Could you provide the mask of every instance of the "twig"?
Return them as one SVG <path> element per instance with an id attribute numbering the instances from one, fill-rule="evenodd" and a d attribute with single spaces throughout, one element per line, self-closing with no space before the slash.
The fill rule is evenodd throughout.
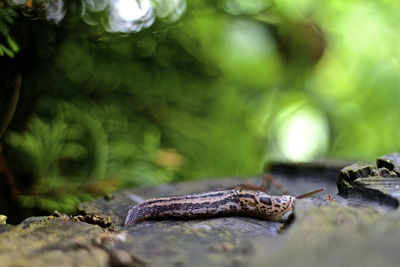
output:
<path id="1" fill-rule="evenodd" d="M 317 190 L 316 190 L 300 195 L 295 197 L 298 199 L 308 198 L 309 197 L 317 193 L 322 192 L 325 190 L 322 188 Z"/>
<path id="2" fill-rule="evenodd" d="M 271 175 L 270 174 L 266 174 L 264 177 L 264 179 L 268 182 L 268 186 L 270 182 L 271 183 L 279 190 L 284 194 L 288 194 L 289 192 L 287 188 Z"/>
<path id="3" fill-rule="evenodd" d="M 0 142 L 0 174 L 1 188 L 5 190 L 1 193 L 7 197 L 5 198 L 12 201 L 16 201 L 19 194 L 19 192 L 16 187 L 14 182 L 14 178 L 7 165 L 6 160 L 2 153 L 2 146 Z M 22 81 L 22 73 L 17 75 L 16 82 L 14 89 L 13 95 L 11 101 L 10 107 L 3 123 L 0 128 L 0 141 L 3 136 L 11 121 L 15 113 L 16 108 L 18 101 L 20 93 L 20 89 Z"/>
<path id="4" fill-rule="evenodd" d="M 19 191 L 16 187 L 14 182 L 14 178 L 12 174 L 7 165 L 5 158 L 2 153 L 1 148 L 1 144 L 0 147 L 0 189 L 4 190 L 2 193 L 5 198 L 10 200 L 12 201 L 16 201 L 19 195 Z"/>
<path id="5" fill-rule="evenodd" d="M 266 178 L 266 174 L 264 177 L 262 186 L 261 186 L 263 190 L 262 191 L 266 193 L 267 193 L 268 190 L 270 185 L 271 184 L 269 179 Z"/>
<path id="6" fill-rule="evenodd" d="M 288 194 L 289 192 L 284 185 L 283 185 L 275 179 L 272 175 L 268 174 L 264 175 L 264 180 L 262 185 L 257 185 L 252 182 L 243 183 L 228 187 L 226 189 L 250 190 L 255 190 L 265 192 L 267 192 L 271 184 L 276 185 L 274 186 L 284 194 Z"/>
<path id="7" fill-rule="evenodd" d="M 14 89 L 14 92 L 11 101 L 10 107 L 3 123 L 3 124 L 0 129 L 0 139 L 2 138 L 7 128 L 12 120 L 13 116 L 14 116 L 19 97 L 20 93 L 20 89 L 22 81 L 22 73 L 17 75 L 16 82 Z"/>
<path id="8" fill-rule="evenodd" d="M 255 184 L 252 182 L 248 182 L 246 183 L 242 183 L 232 186 L 224 188 L 224 189 L 228 189 L 245 190 L 252 190 L 261 191 L 265 191 L 263 185 L 259 186 Z"/>

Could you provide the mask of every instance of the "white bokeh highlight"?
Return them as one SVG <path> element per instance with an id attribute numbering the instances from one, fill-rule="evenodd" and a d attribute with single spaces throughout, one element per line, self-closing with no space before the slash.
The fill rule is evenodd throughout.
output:
<path id="1" fill-rule="evenodd" d="M 152 25 L 154 21 L 154 11 L 150 1 L 148 0 L 116 0 L 110 2 L 110 10 L 109 25 L 108 30 L 112 32 L 122 32 L 126 33 L 133 32 L 137 32 Z"/>

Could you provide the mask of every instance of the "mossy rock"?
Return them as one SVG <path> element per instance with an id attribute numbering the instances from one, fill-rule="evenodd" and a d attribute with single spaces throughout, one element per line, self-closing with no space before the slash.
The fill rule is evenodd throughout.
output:
<path id="1" fill-rule="evenodd" d="M 396 152 L 394 153 L 388 154 L 381 157 L 377 159 L 377 167 L 379 168 L 384 167 L 392 171 L 396 172 L 397 175 L 400 176 L 400 154 Z"/>
<path id="2" fill-rule="evenodd" d="M 353 164 L 342 169 L 339 174 L 337 182 L 338 191 L 341 196 L 366 199 L 375 202 L 380 205 L 386 205 L 396 209 L 399 205 L 400 191 L 400 179 L 399 174 L 400 154 L 396 153 L 392 153 L 381 157 L 377 159 L 377 167 L 367 164 L 361 163 Z"/>
<path id="3" fill-rule="evenodd" d="M 397 252 L 400 248 L 398 241 L 400 237 L 400 212 L 388 207 L 386 201 L 382 206 L 373 201 L 365 201 L 350 194 L 347 199 L 336 195 L 335 182 L 330 176 L 321 175 L 320 171 L 307 175 L 300 171 L 301 175 L 287 175 L 282 172 L 274 176 L 293 194 L 299 194 L 322 187 L 327 188 L 328 192 L 322 195 L 295 201 L 294 220 L 287 224 L 244 217 L 232 217 L 192 220 L 181 220 L 147 221 L 135 224 L 128 227 L 123 226 L 126 214 L 131 207 L 143 199 L 176 195 L 222 189 L 240 183 L 252 181 L 259 185 L 262 181 L 261 177 L 250 179 L 238 179 L 208 180 L 125 190 L 115 194 L 110 198 L 102 198 L 80 205 L 83 214 L 72 218 L 61 214 L 45 217 L 32 217 L 15 226 L 0 225 L 0 261 L 3 266 L 35 266 L 52 265 L 75 266 L 254 266 L 322 266 L 369 266 L 373 265 L 396 266 L 398 261 Z M 365 181 L 363 176 L 353 179 L 340 179 L 349 190 L 365 189 L 365 195 L 377 189 L 368 188 L 367 181 L 374 185 L 372 177 Z M 277 188 L 271 187 L 270 193 L 278 194 Z"/>
<path id="4" fill-rule="evenodd" d="M 20 224 L 9 228 L 0 234 L 0 258 L 1 266 L 61 266 L 108 266 L 109 260 L 109 255 L 102 249 L 92 245 L 93 238 L 104 233 L 102 228 L 84 223 L 70 222 L 60 218 L 38 217 L 31 217 Z"/>

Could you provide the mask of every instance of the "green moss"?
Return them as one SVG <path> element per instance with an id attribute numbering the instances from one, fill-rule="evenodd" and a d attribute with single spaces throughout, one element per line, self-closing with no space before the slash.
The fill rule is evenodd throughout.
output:
<path id="1" fill-rule="evenodd" d="M 6 224 L 7 216 L 3 215 L 0 214 L 0 224 Z"/>

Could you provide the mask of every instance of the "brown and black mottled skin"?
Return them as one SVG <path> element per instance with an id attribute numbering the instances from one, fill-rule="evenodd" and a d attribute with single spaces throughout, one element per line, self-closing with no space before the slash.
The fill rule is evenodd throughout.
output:
<path id="1" fill-rule="evenodd" d="M 224 190 L 211 192 L 173 197 L 150 199 L 140 203 L 132 208 L 128 213 L 125 223 L 125 226 L 141 221 L 147 220 L 172 218 L 179 219 L 191 219 L 212 217 L 233 216 L 242 216 L 255 217 L 273 221 L 283 221 L 292 209 L 295 198 L 291 196 L 271 196 L 260 191 L 244 190 Z"/>

